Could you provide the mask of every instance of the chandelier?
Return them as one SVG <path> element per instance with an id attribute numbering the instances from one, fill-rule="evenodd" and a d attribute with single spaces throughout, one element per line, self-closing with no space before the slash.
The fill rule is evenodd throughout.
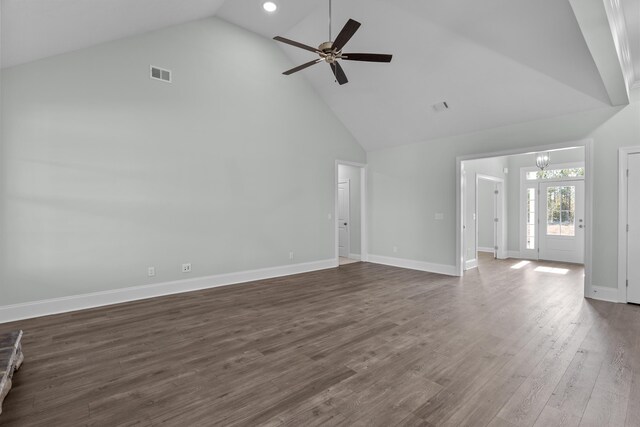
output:
<path id="1" fill-rule="evenodd" d="M 536 164 L 539 169 L 543 171 L 549 166 L 550 162 L 550 156 L 549 152 L 545 152 L 547 153 L 538 153 L 536 157 Z"/>

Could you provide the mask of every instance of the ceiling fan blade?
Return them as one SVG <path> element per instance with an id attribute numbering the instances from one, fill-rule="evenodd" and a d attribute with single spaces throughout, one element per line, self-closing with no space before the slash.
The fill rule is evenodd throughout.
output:
<path id="1" fill-rule="evenodd" d="M 314 60 L 296 67 L 287 71 L 283 72 L 284 75 L 289 75 L 302 70 L 318 63 L 322 61 L 322 59 L 317 59 L 315 60 Z"/>
<path id="2" fill-rule="evenodd" d="M 306 50 L 316 53 L 320 53 L 320 51 L 316 48 L 288 39 L 279 36 L 275 36 L 274 40 L 287 44 Z"/>
<path id="3" fill-rule="evenodd" d="M 349 82 L 344 71 L 338 62 L 335 62 L 331 64 L 330 65 L 336 79 L 340 85 L 342 85 Z"/>
<path id="4" fill-rule="evenodd" d="M 337 52 L 341 51 L 346 44 L 352 37 L 361 25 L 360 23 L 350 18 L 338 35 L 333 43 L 333 47 Z"/>
<path id="5" fill-rule="evenodd" d="M 360 53 L 343 53 L 341 59 L 355 61 L 376 62 L 380 62 L 389 63 L 392 59 L 392 55 L 388 54 L 382 54 Z"/>

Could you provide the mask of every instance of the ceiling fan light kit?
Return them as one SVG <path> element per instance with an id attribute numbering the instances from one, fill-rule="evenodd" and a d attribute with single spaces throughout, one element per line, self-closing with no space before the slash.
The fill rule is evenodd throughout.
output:
<path id="1" fill-rule="evenodd" d="M 349 19 L 338 35 L 335 40 L 331 41 L 331 0 L 329 0 L 329 41 L 322 43 L 316 48 L 279 36 L 274 37 L 274 40 L 302 49 L 316 53 L 319 58 L 283 72 L 284 75 L 289 75 L 307 68 L 323 61 L 329 64 L 337 82 L 342 85 L 348 82 L 346 75 L 339 62 L 341 60 L 387 63 L 391 62 L 392 55 L 386 54 L 356 53 L 343 53 L 342 49 L 359 28 L 361 24 L 353 19 Z"/>

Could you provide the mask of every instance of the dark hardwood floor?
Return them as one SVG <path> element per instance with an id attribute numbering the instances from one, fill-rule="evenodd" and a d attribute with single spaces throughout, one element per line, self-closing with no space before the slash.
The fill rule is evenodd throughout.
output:
<path id="1" fill-rule="evenodd" d="M 318 425 L 527 426 L 531 425 L 640 426 L 640 307 L 583 299 L 581 266 L 533 262 L 514 270 L 515 260 L 496 261 L 483 258 L 479 267 L 461 279 L 361 262 L 323 271 L 0 325 L 0 331 L 23 328 L 25 361 L 14 377 L 14 387 L 5 401 L 0 426 L 151 425 L 279 425 L 302 426 Z M 540 271 L 539 265 L 561 270 Z"/>

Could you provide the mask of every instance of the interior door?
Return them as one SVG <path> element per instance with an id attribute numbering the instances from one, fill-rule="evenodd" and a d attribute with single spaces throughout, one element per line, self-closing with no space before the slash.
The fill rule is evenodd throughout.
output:
<path id="1" fill-rule="evenodd" d="M 630 302 L 640 304 L 640 203 L 640 154 L 630 154 L 628 157 L 628 171 L 629 169 L 627 192 L 627 221 L 629 226 L 627 236 L 627 277 L 628 281 L 627 296 L 627 301 Z"/>
<path id="2" fill-rule="evenodd" d="M 540 183 L 539 204 L 539 221 L 540 225 L 539 248 L 539 259 L 575 263 L 584 263 L 584 180 L 562 181 L 544 182 Z"/>
<path id="3" fill-rule="evenodd" d="M 350 217 L 350 191 L 349 180 L 345 181 L 340 181 L 338 185 L 338 217 L 339 257 L 349 257 L 350 249 L 349 219 Z"/>

